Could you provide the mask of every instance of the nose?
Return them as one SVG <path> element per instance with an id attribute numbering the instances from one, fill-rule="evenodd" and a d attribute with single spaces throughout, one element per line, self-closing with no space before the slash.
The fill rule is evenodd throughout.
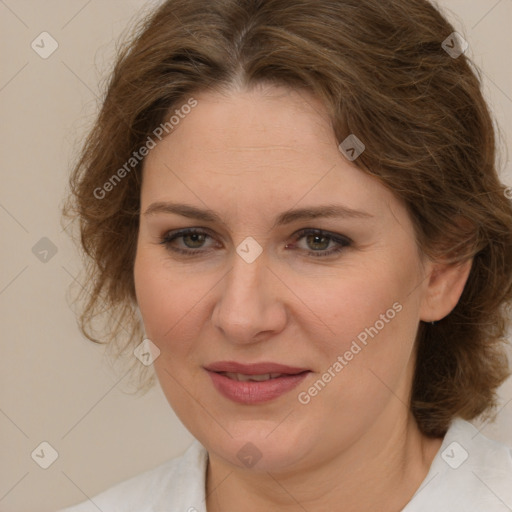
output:
<path id="1" fill-rule="evenodd" d="M 248 344 L 262 341 L 282 331 L 285 327 L 287 320 L 287 311 L 285 301 L 285 287 L 269 268 L 265 252 L 249 264 L 238 253 L 234 253 L 232 268 L 226 275 L 219 285 L 219 295 L 212 314 L 212 321 L 214 326 L 221 331 L 224 338 L 232 343 L 241 344 Z"/>

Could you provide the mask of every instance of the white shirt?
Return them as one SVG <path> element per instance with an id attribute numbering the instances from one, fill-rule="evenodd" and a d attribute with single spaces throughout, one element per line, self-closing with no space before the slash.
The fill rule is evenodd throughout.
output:
<path id="1" fill-rule="evenodd" d="M 512 512 L 512 448 L 484 437 L 470 422 L 457 418 L 452 423 L 424 481 L 402 512 Z M 166 512 L 206 512 L 205 495 L 205 483 L 208 454 L 205 448 L 196 439 L 182 456 L 173 459 L 153 469 L 120 483 L 87 501 L 58 512 Z"/>

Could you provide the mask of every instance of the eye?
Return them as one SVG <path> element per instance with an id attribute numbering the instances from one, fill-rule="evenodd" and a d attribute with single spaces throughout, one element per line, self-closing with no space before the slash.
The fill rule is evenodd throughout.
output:
<path id="1" fill-rule="evenodd" d="M 201 249 L 206 239 L 211 238 L 207 232 L 201 229 L 195 228 L 188 228 L 186 229 L 167 233 L 162 239 L 160 243 L 166 247 L 166 249 L 182 254 L 185 254 L 190 256 L 197 255 L 208 251 L 203 250 L 199 251 L 193 249 Z M 173 243 L 174 241 L 181 239 L 185 245 L 185 248 L 176 247 Z"/>
<path id="2" fill-rule="evenodd" d="M 308 228 L 300 231 L 294 235 L 295 243 L 304 238 L 308 247 L 313 248 L 313 250 L 303 249 L 314 257 L 327 257 L 339 253 L 346 248 L 350 246 L 352 242 L 348 237 L 341 235 L 331 233 L 318 229 Z M 327 249 L 332 242 L 334 242 L 334 247 L 328 250 Z M 289 245 L 286 246 L 288 249 Z"/>
<path id="3" fill-rule="evenodd" d="M 310 256 L 315 257 L 325 257 L 333 255 L 340 252 L 353 243 L 348 237 L 342 235 L 330 233 L 319 229 L 307 228 L 300 231 L 293 236 L 294 244 L 302 239 L 306 239 L 306 245 L 314 250 L 306 248 L 302 249 Z M 209 238 L 213 239 L 204 229 L 196 228 L 188 228 L 179 231 L 167 233 L 161 240 L 160 244 L 165 246 L 167 250 L 193 257 L 209 252 L 209 249 L 203 249 L 205 243 Z M 175 245 L 179 239 L 185 246 L 179 247 Z M 328 249 L 331 243 L 334 243 L 334 247 Z M 286 248 L 292 247 L 287 243 Z"/>

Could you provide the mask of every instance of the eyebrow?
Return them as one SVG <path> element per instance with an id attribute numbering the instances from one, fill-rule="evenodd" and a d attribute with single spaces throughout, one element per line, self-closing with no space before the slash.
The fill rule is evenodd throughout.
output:
<path id="1" fill-rule="evenodd" d="M 273 229 L 279 226 L 287 225 L 297 221 L 321 218 L 372 218 L 374 216 L 367 212 L 357 210 L 338 204 L 330 204 L 318 206 L 287 210 L 278 215 L 271 229 Z M 167 202 L 155 202 L 146 209 L 144 215 L 147 216 L 159 213 L 170 214 L 176 214 L 181 216 L 198 220 L 205 222 L 215 222 L 224 223 L 221 217 L 213 211 L 208 209 L 202 209 L 186 204 Z"/>

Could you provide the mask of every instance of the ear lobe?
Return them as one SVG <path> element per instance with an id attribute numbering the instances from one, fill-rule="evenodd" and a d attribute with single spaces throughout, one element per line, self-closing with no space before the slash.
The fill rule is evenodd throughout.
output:
<path id="1" fill-rule="evenodd" d="M 456 306 L 464 289 L 466 283 L 474 260 L 472 258 L 459 264 L 433 263 L 432 269 L 420 310 L 420 319 L 426 322 L 430 322 L 440 320 L 448 315 Z"/>

